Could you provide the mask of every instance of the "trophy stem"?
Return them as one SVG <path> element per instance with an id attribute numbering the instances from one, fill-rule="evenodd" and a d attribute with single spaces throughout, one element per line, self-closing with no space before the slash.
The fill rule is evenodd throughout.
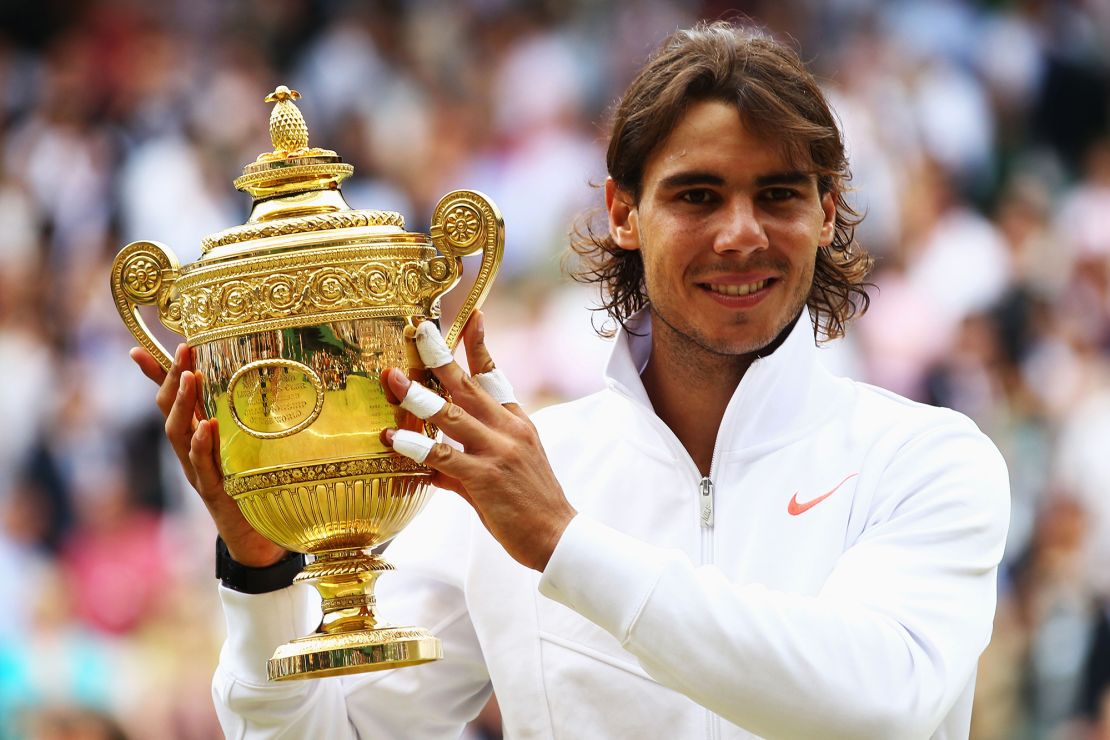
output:
<path id="1" fill-rule="evenodd" d="M 378 622 L 374 586 L 381 573 L 395 569 L 384 558 L 358 549 L 319 552 L 296 578 L 296 582 L 310 582 L 322 596 L 323 618 L 316 632 L 278 647 L 268 664 L 268 674 L 271 681 L 342 675 L 414 665 L 439 659 L 442 655 L 440 641 L 420 627 L 395 627 Z"/>
<path id="2" fill-rule="evenodd" d="M 312 582 L 322 598 L 323 617 L 318 632 L 330 634 L 377 629 L 378 623 L 375 608 L 374 586 L 381 573 L 395 569 L 384 558 L 361 550 L 341 550 L 319 553 L 314 562 L 308 564 L 295 580 L 299 582 Z"/>

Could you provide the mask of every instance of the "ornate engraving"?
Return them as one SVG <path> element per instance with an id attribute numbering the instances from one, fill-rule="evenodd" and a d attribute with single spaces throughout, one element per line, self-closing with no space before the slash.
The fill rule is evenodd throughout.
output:
<path id="1" fill-rule="evenodd" d="M 396 570 L 394 566 L 380 557 L 368 557 L 360 551 L 354 551 L 354 556 L 346 560 L 333 561 L 318 559 L 308 565 L 296 578 L 297 582 L 308 581 L 320 578 L 328 578 L 338 576 L 347 576 Z"/>
<path id="2" fill-rule="evenodd" d="M 293 435 L 308 427 L 318 418 L 323 407 L 325 392 L 323 381 L 311 367 L 295 361 L 283 359 L 267 359 L 248 363 L 235 372 L 228 383 L 229 408 L 233 421 L 246 433 L 261 439 L 274 439 Z"/>
<path id="3" fill-rule="evenodd" d="M 285 179 L 296 178 L 303 179 L 345 177 L 353 173 L 353 167 L 349 164 L 338 162 L 316 164 L 295 164 L 281 167 L 277 172 Z M 240 190 L 250 191 L 251 186 L 264 186 L 274 181 L 277 176 L 273 167 L 250 172 L 241 176 L 233 181 L 234 186 Z M 287 161 L 296 161 L 296 159 L 284 160 Z"/>
<path id="4" fill-rule="evenodd" d="M 434 255 L 430 248 L 418 244 L 315 249 L 301 254 L 284 254 L 244 260 L 197 271 L 182 277 L 176 285 L 181 304 L 176 309 L 182 330 L 193 345 L 225 337 L 321 322 L 390 316 L 437 316 L 437 299 L 459 279 L 456 260 Z"/>
<path id="5" fill-rule="evenodd" d="M 308 147 L 309 138 L 307 126 L 297 106 L 292 101 L 301 98 L 299 91 L 291 89 L 284 85 L 280 85 L 265 98 L 265 102 L 277 103 L 272 110 L 269 124 L 271 138 L 275 151 L 285 153 Z"/>
<path id="6" fill-rule="evenodd" d="M 477 240 L 481 233 L 482 222 L 481 215 L 474 207 L 468 204 L 455 206 L 446 216 L 444 222 L 444 229 L 459 248 L 464 248 L 472 244 Z"/>
<path id="7" fill-rule="evenodd" d="M 228 229 L 206 236 L 202 241 L 202 251 L 207 252 L 219 246 L 278 236 L 329 230 L 373 226 L 392 226 L 405 229 L 404 217 L 395 212 L 376 210 L 357 210 L 313 215 L 258 223 L 250 223 Z"/>
<path id="8" fill-rule="evenodd" d="M 504 224 L 500 213 L 489 199 L 476 191 L 460 190 L 449 193 L 442 198 L 433 212 L 431 234 L 434 245 L 449 257 L 468 255 L 480 249 L 483 253 L 480 267 L 472 288 L 445 337 L 448 347 L 455 347 L 468 318 L 483 303 L 502 260 L 504 244 Z"/>
<path id="9" fill-rule="evenodd" d="M 123 269 L 123 278 L 129 296 L 138 300 L 149 299 L 156 295 L 161 284 L 161 270 L 159 265 L 149 253 L 139 252 L 127 260 Z"/>
<path id="10" fill-rule="evenodd" d="M 339 597 L 331 599 L 323 599 L 321 603 L 322 609 L 325 613 L 342 609 L 355 608 L 364 608 L 371 610 L 376 604 L 375 596 L 363 594 L 353 596 Z"/>
<path id="11" fill-rule="evenodd" d="M 328 649 L 339 650 L 346 648 L 359 648 L 372 645 L 388 645 L 397 641 L 413 639 L 425 639 L 431 637 L 430 633 L 426 630 L 418 628 L 382 628 L 371 631 L 367 630 L 349 633 L 337 633 L 326 636 Z M 318 636 L 314 635 L 291 641 L 290 645 L 295 645 L 300 642 L 308 642 L 322 639 Z"/>
<path id="12" fill-rule="evenodd" d="M 429 638 L 430 634 L 427 630 L 416 628 L 386 628 L 367 633 L 362 633 L 357 637 L 352 637 L 351 642 L 355 644 L 383 644 L 392 643 L 399 640 Z"/>
<path id="13" fill-rule="evenodd" d="M 318 482 L 332 482 L 338 478 L 362 476 L 411 474 L 427 476 L 432 472 L 427 468 L 401 455 L 390 455 L 382 457 L 363 458 L 312 465 L 292 467 L 251 475 L 226 477 L 224 481 L 225 492 L 236 498 L 255 491 L 286 486 L 296 486 Z"/>
<path id="14" fill-rule="evenodd" d="M 111 272 L 111 288 L 116 308 L 122 320 L 137 341 L 152 354 L 165 369 L 169 369 L 172 361 L 165 349 L 147 327 L 138 310 L 138 306 L 154 303 L 158 304 L 160 318 L 165 325 L 176 332 L 179 328 L 174 311 L 175 303 L 171 301 L 172 288 L 179 275 L 180 266 L 175 256 L 164 245 L 147 241 L 138 241 L 130 244 L 118 253 L 113 262 Z"/>

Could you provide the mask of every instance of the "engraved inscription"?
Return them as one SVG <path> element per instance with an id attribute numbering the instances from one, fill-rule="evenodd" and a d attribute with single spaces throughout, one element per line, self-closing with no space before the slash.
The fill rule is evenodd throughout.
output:
<path id="1" fill-rule="evenodd" d="M 261 360 L 244 366 L 231 379 L 228 390 L 232 417 L 239 426 L 253 436 L 265 438 L 291 435 L 306 427 L 319 415 L 324 397 L 322 380 L 310 367 L 290 360 Z"/>

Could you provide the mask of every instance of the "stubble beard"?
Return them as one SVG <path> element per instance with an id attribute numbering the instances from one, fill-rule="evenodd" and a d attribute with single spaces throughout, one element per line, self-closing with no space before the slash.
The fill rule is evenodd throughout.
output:
<path id="1" fill-rule="evenodd" d="M 741 341 L 715 340 L 681 318 L 677 309 L 672 312 L 669 306 L 662 310 L 651 298 L 651 290 L 647 289 L 649 306 L 655 325 L 653 332 L 653 344 L 675 362 L 686 367 L 720 367 L 740 366 L 745 369 L 754 359 L 766 355 L 779 345 L 781 340 L 805 309 L 813 282 L 813 269 L 807 278 L 800 281 L 789 301 L 787 310 L 781 314 L 782 318 L 773 325 L 762 335 Z"/>

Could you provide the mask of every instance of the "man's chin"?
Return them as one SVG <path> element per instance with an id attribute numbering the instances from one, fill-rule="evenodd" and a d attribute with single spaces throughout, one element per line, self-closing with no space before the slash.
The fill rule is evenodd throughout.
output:
<path id="1" fill-rule="evenodd" d="M 795 324 L 797 317 L 779 327 L 759 327 L 745 326 L 743 333 L 736 331 L 715 337 L 703 336 L 693 338 L 706 351 L 725 356 L 752 356 L 761 357 L 774 351 L 782 342 Z"/>

